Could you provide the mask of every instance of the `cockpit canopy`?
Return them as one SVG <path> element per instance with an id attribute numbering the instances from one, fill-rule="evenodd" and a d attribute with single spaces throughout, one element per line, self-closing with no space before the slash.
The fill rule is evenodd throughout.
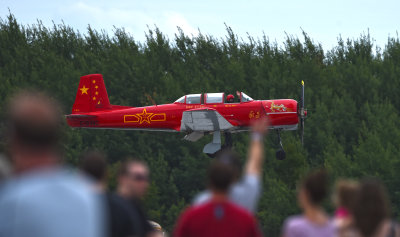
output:
<path id="1" fill-rule="evenodd" d="M 186 95 L 186 104 L 201 104 L 201 94 L 188 94 L 190 95 Z"/>
<path id="2" fill-rule="evenodd" d="M 241 93 L 241 100 L 240 98 L 241 102 L 246 102 L 253 101 L 253 99 L 249 96 L 242 92 Z"/>
<path id="3" fill-rule="evenodd" d="M 224 101 L 224 93 L 208 93 L 204 94 L 205 96 L 205 103 L 208 104 L 223 103 Z"/>
<path id="4" fill-rule="evenodd" d="M 181 97 L 174 102 L 176 103 L 180 103 L 185 104 L 183 103 L 190 104 L 219 104 L 226 103 L 226 98 L 225 93 L 204 93 L 203 97 L 202 94 L 189 94 Z M 236 98 L 236 101 L 232 103 L 239 103 L 239 99 L 241 104 L 242 103 L 253 101 L 251 97 L 247 95 L 243 92 L 240 93 L 240 98 Z"/>

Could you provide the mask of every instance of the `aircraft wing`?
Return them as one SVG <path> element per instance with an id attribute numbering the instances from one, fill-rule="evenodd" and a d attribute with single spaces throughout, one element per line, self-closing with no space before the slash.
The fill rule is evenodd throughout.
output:
<path id="1" fill-rule="evenodd" d="M 195 109 L 193 110 L 184 111 L 182 115 L 181 126 L 180 130 L 182 131 L 197 132 L 194 134 L 189 134 L 189 137 L 193 137 L 193 139 L 189 139 L 187 140 L 200 139 L 199 134 L 206 132 L 211 132 L 216 131 L 227 130 L 235 127 L 229 122 L 217 111 L 213 109 Z"/>

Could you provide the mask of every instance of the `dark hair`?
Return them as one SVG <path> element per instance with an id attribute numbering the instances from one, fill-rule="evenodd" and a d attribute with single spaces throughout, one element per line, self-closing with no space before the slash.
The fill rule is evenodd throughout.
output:
<path id="1" fill-rule="evenodd" d="M 208 170 L 208 184 L 211 188 L 222 192 L 226 192 L 232 183 L 236 180 L 240 173 L 238 157 L 234 152 L 228 150 L 220 152 L 218 156 L 212 163 Z"/>
<path id="2" fill-rule="evenodd" d="M 376 232 L 379 226 L 385 219 L 389 217 L 389 204 L 388 199 L 385 188 L 378 180 L 369 178 L 362 181 L 360 187 L 359 191 L 356 198 L 356 203 L 353 212 L 356 227 L 362 235 L 366 237 L 373 236 Z"/>
<path id="3" fill-rule="evenodd" d="M 91 178 L 95 180 L 97 182 L 103 181 L 106 177 L 107 171 L 107 167 L 105 155 L 97 151 L 91 151 L 84 154 L 81 159 L 80 169 L 87 175 Z"/>
<path id="4" fill-rule="evenodd" d="M 53 150 L 60 150 L 60 142 L 62 135 L 62 120 L 61 111 L 57 103 L 49 97 L 41 93 L 32 91 L 24 91 L 19 93 L 11 99 L 8 105 L 7 118 L 8 126 L 7 133 L 11 143 L 17 144 L 22 148 L 26 149 L 33 152 L 52 149 Z"/>
<path id="5" fill-rule="evenodd" d="M 327 195 L 328 189 L 328 177 L 327 172 L 323 169 L 312 172 L 302 181 L 301 187 L 305 189 L 306 192 L 310 202 L 315 205 L 319 205 L 324 200 Z"/>
<path id="6" fill-rule="evenodd" d="M 122 162 L 119 167 L 118 172 L 118 177 L 126 176 L 128 174 L 128 170 L 131 165 L 133 165 L 137 164 L 142 165 L 146 167 L 148 167 L 147 163 L 144 161 L 140 159 L 136 158 L 127 158 L 126 161 Z"/>
<path id="7" fill-rule="evenodd" d="M 345 209 L 350 210 L 354 209 L 355 204 L 356 200 L 356 197 L 358 193 L 359 186 L 358 182 L 350 180 L 339 180 L 336 184 L 336 192 L 337 204 L 342 207 L 347 208 Z"/>

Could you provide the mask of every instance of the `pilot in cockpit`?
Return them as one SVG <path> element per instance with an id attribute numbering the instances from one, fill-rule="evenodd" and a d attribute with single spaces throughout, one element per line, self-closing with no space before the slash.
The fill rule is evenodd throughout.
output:
<path id="1" fill-rule="evenodd" d="M 226 98 L 227 99 L 227 103 L 234 103 L 234 95 L 230 94 L 228 94 Z"/>

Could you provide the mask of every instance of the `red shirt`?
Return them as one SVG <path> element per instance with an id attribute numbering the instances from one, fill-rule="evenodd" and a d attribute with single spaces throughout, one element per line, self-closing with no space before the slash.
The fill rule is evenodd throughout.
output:
<path id="1" fill-rule="evenodd" d="M 174 231 L 174 237 L 211 237 L 215 236 L 222 237 L 258 237 L 262 236 L 255 218 L 250 213 L 243 209 L 228 201 L 211 201 L 202 205 L 188 208 L 181 216 L 178 221 Z"/>

